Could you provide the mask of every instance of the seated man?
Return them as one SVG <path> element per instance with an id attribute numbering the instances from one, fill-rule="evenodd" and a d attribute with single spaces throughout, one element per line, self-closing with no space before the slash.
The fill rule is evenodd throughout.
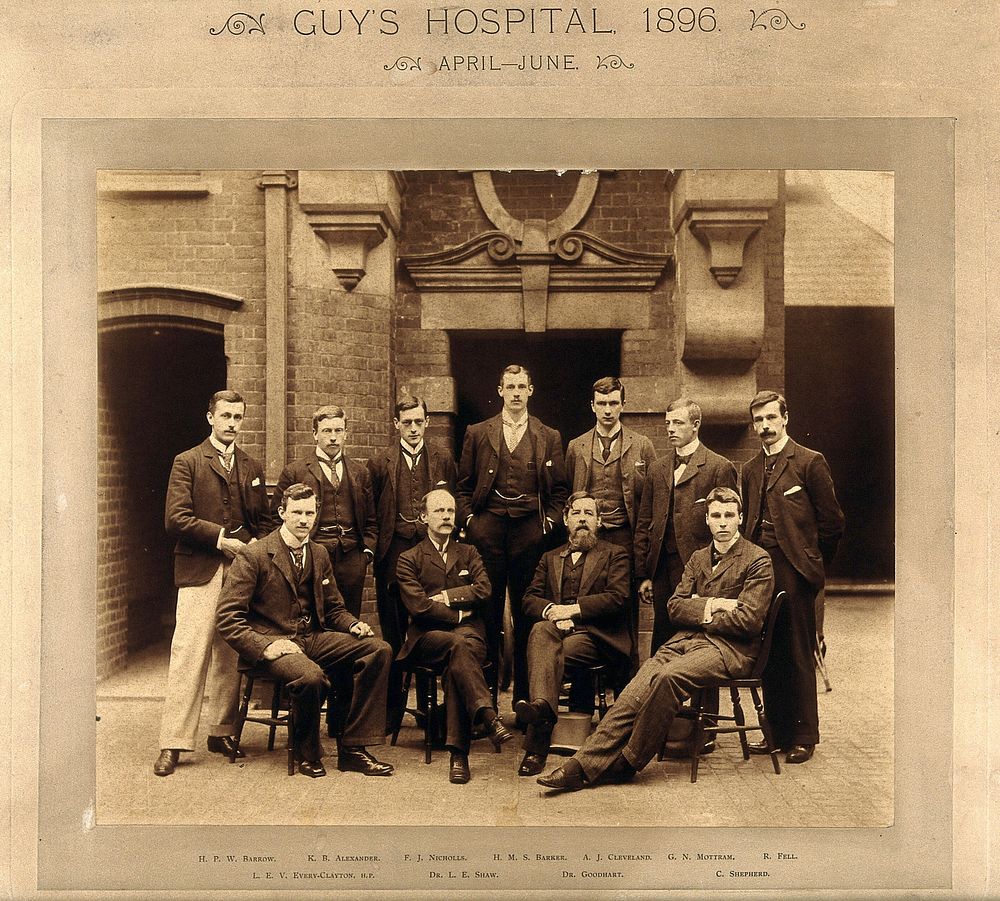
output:
<path id="1" fill-rule="evenodd" d="M 237 553 L 219 597 L 217 618 L 219 632 L 246 662 L 262 666 L 285 681 L 290 693 L 294 719 L 293 743 L 300 773 L 312 777 L 325 776 L 319 734 L 320 706 L 330 687 L 329 674 L 341 666 L 352 668 L 353 696 L 338 749 L 338 769 L 374 776 L 390 776 L 393 766 L 376 760 L 364 746 L 384 743 L 387 679 L 392 657 L 388 644 L 374 637 L 371 628 L 348 612 L 336 584 L 327 549 L 308 539 L 318 513 L 314 489 L 297 482 L 284 490 L 278 509 L 283 526 Z"/>
<path id="2" fill-rule="evenodd" d="M 446 713 L 446 745 L 451 752 L 449 781 L 456 784 L 466 784 L 470 778 L 468 761 L 472 724 L 478 720 L 484 725 L 488 736 L 497 748 L 512 737 L 495 709 L 482 667 L 487 655 L 485 626 L 482 613 L 490 598 L 490 583 L 478 551 L 471 545 L 451 541 L 456 515 L 455 497 L 447 489 L 436 489 L 423 496 L 421 518 L 427 527 L 427 536 L 417 545 L 399 556 L 396 573 L 401 599 L 411 617 L 404 644 L 397 659 L 402 662 L 442 668 Z"/>
<path id="3" fill-rule="evenodd" d="M 602 663 L 626 669 L 632 648 L 628 609 L 630 586 L 629 554 L 624 548 L 597 539 L 600 518 L 596 499 L 586 491 L 572 493 L 563 512 L 569 543 L 543 556 L 523 600 L 525 616 L 536 621 L 530 632 L 527 649 L 530 702 L 518 701 L 514 707 L 519 719 L 528 724 L 523 746 L 525 753 L 518 771 L 521 776 L 537 775 L 544 767 L 556 718 L 565 665 L 582 667 Z"/>
<path id="4" fill-rule="evenodd" d="M 716 487 L 707 496 L 707 520 L 713 541 L 708 547 L 695 551 L 685 566 L 682 579 L 668 602 L 669 619 L 680 627 L 643 666 L 620 695 L 597 728 L 565 764 L 537 780 L 541 785 L 560 791 L 575 791 L 589 784 L 627 782 L 652 759 L 662 745 L 676 713 L 693 691 L 714 679 L 743 677 L 750 671 L 759 647 L 759 637 L 775 586 L 769 554 L 739 535 L 742 507 L 739 495 L 733 489 Z"/>

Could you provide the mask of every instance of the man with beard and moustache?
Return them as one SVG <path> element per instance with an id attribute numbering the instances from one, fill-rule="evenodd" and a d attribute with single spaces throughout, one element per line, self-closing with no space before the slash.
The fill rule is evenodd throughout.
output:
<path id="1" fill-rule="evenodd" d="M 717 679 L 743 677 L 750 671 L 760 647 L 760 634 L 772 599 L 774 581 L 769 553 L 740 536 L 741 499 L 733 489 L 724 486 L 708 492 L 706 520 L 712 537 L 710 546 L 695 551 L 687 562 L 680 583 L 668 602 L 670 616 L 679 628 L 639 670 L 580 749 L 560 767 L 537 779 L 539 784 L 557 791 L 576 791 L 583 787 L 627 782 L 657 754 L 680 707 L 694 690 Z"/>
<path id="2" fill-rule="evenodd" d="M 628 666 L 632 641 L 629 629 L 627 607 L 630 582 L 628 553 L 622 548 L 597 538 L 600 521 L 596 497 L 582 490 L 569 496 L 563 518 L 569 537 L 567 544 L 543 555 L 524 597 L 524 614 L 535 622 L 530 631 L 527 649 L 530 702 L 521 699 L 515 703 L 515 714 L 528 725 L 523 746 L 525 752 L 518 771 L 521 776 L 537 775 L 544 767 L 558 713 L 558 699 L 566 665 L 576 668 L 605 663 L 616 669 Z"/>
<path id="3" fill-rule="evenodd" d="M 370 475 L 366 464 L 348 458 L 345 453 L 347 430 L 346 412 L 338 405 L 327 405 L 316 410 L 311 419 L 315 446 L 311 453 L 288 464 L 281 473 L 275 490 L 272 522 L 278 525 L 277 508 L 285 489 L 295 482 L 311 487 L 317 498 L 317 514 L 311 538 L 328 550 L 338 588 L 349 612 L 360 618 L 366 569 L 374 558 L 378 540 L 378 529 Z"/>
<path id="4" fill-rule="evenodd" d="M 442 671 L 446 716 L 446 747 L 451 751 L 449 782 L 465 785 L 470 779 L 468 757 L 473 723 L 481 723 L 496 749 L 512 737 L 496 710 L 482 668 L 487 656 L 485 627 L 482 612 L 490 600 L 490 583 L 479 553 L 473 546 L 452 541 L 457 505 L 451 492 L 436 488 L 423 497 L 421 517 L 426 527 L 426 537 L 398 557 L 397 573 L 400 595 L 410 615 L 410 624 L 398 660 L 402 663 L 428 666 Z"/>
<path id="5" fill-rule="evenodd" d="M 181 751 L 193 751 L 207 679 L 210 702 L 208 751 L 229 755 L 238 701 L 239 678 L 236 655 L 216 632 L 216 603 L 230 563 L 242 546 L 265 535 L 269 527 L 264 473 L 260 464 L 235 444 L 247 409 L 243 397 L 234 390 L 217 391 L 209 401 L 207 417 L 212 433 L 199 445 L 176 456 L 168 480 L 165 516 L 166 532 L 176 539 L 174 566 L 177 595 L 176 623 L 172 641 L 160 736 L 160 753 L 152 769 L 158 777 L 173 774 Z"/>
<path id="6" fill-rule="evenodd" d="M 762 444 L 762 450 L 742 467 L 741 483 L 746 512 L 742 533 L 771 554 L 777 590 L 788 593 L 774 627 L 772 648 L 763 676 L 764 697 L 776 747 L 785 751 L 787 763 L 804 763 L 810 759 L 819 740 L 818 708 L 815 669 L 816 617 L 815 600 L 825 581 L 825 567 L 833 559 L 846 522 L 835 493 L 830 469 L 823 455 L 796 443 L 787 435 L 787 403 L 780 393 L 764 390 L 755 395 L 750 404 L 751 423 Z M 765 745 L 759 741 L 750 745 L 754 753 L 766 753 Z"/>

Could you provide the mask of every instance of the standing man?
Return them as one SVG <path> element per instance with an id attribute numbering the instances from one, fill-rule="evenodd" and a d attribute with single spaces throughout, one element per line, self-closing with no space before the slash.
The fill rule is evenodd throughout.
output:
<path id="1" fill-rule="evenodd" d="M 617 377 L 604 377 L 593 383 L 591 407 L 596 417 L 596 426 L 571 441 L 567 449 L 566 461 L 569 490 L 575 492 L 585 491 L 594 494 L 599 504 L 602 539 L 625 549 L 631 564 L 633 553 L 633 538 L 638 520 L 640 503 L 647 475 L 656 459 L 655 451 L 649 438 L 623 426 L 619 421 L 625 404 L 625 387 Z M 638 667 L 638 595 L 630 588 L 628 606 L 629 624 L 633 645 L 630 655 L 633 672 Z"/>
<path id="2" fill-rule="evenodd" d="M 375 555 L 378 539 L 378 529 L 370 476 L 366 465 L 345 457 L 347 429 L 346 414 L 341 406 L 322 406 L 312 415 L 314 452 L 287 465 L 280 475 L 274 497 L 275 507 L 280 504 L 283 493 L 292 483 L 309 485 L 317 497 L 318 512 L 311 537 L 328 551 L 338 587 L 348 611 L 356 618 L 360 618 L 365 574 Z"/>
<path id="3" fill-rule="evenodd" d="M 442 669 L 446 712 L 446 745 L 451 752 L 449 782 L 465 785 L 470 779 L 468 759 L 473 723 L 481 722 L 495 748 L 512 737 L 493 705 L 493 699 L 482 670 L 486 655 L 486 630 L 481 613 L 488 603 L 490 588 L 489 580 L 479 554 L 473 546 L 451 541 L 456 521 L 456 501 L 446 489 L 434 489 L 423 498 L 421 515 L 427 534 L 416 546 L 400 555 L 397 572 L 400 595 L 412 619 L 398 660 Z"/>
<path id="4" fill-rule="evenodd" d="M 244 660 L 263 667 L 286 682 L 291 698 L 294 725 L 293 744 L 300 774 L 316 778 L 326 775 L 319 735 L 320 707 L 330 687 L 328 675 L 337 670 L 353 682 L 352 700 L 338 748 L 338 769 L 373 776 L 391 776 L 393 767 L 374 758 L 365 747 L 384 742 L 387 677 L 392 655 L 386 643 L 373 637 L 372 628 L 347 611 L 339 594 L 326 548 L 309 540 L 317 515 L 317 500 L 311 487 L 295 483 L 283 491 L 277 510 L 282 526 L 237 556 L 218 601 L 218 630 Z"/>
<path id="5" fill-rule="evenodd" d="M 819 728 L 814 653 L 816 638 L 815 600 L 825 581 L 825 567 L 833 558 L 845 526 L 844 516 L 836 497 L 830 469 L 822 454 L 799 445 L 787 435 L 788 414 L 785 397 L 773 391 L 759 391 L 749 404 L 752 423 L 763 450 L 743 466 L 741 480 L 746 512 L 742 533 L 767 550 L 773 563 L 776 589 L 788 592 L 775 624 L 771 653 L 763 677 L 764 695 L 776 747 L 786 751 L 786 763 L 802 763 L 810 759 L 819 740 Z M 762 753 L 761 743 L 752 743 L 751 750 Z"/>
<path id="6" fill-rule="evenodd" d="M 405 396 L 396 404 L 393 425 L 400 438 L 387 452 L 371 457 L 368 462 L 378 520 L 378 541 L 375 556 L 375 577 L 379 620 L 383 638 L 392 647 L 394 655 L 399 653 L 407 627 L 407 612 L 400 599 L 396 577 L 396 565 L 400 554 L 420 543 L 427 533 L 426 521 L 422 514 L 423 498 L 433 488 L 444 488 L 454 493 L 457 479 L 456 466 L 451 456 L 434 450 L 424 443 L 424 436 L 429 420 L 425 402 L 419 397 Z"/>
<path id="7" fill-rule="evenodd" d="M 238 702 L 239 679 L 236 655 L 217 633 L 215 610 L 228 566 L 242 545 L 262 536 L 268 520 L 266 492 L 262 466 L 234 443 L 244 421 L 245 403 L 240 393 L 229 390 L 213 393 L 206 416 L 212 432 L 201 444 L 176 456 L 170 473 L 165 506 L 165 529 L 176 541 L 174 553 L 175 583 L 178 589 L 176 615 L 160 734 L 160 752 L 152 770 L 158 777 L 173 774 L 181 751 L 193 751 L 207 679 L 210 701 L 208 751 L 227 755 L 231 754 L 233 728 Z"/>
<path id="8" fill-rule="evenodd" d="M 521 776 L 537 775 L 544 768 L 554 726 L 558 717 L 558 701 L 566 666 L 585 667 L 603 663 L 616 670 L 627 669 L 633 644 L 626 612 L 630 594 L 630 570 L 628 554 L 622 547 L 598 539 L 601 520 L 595 496 L 582 491 L 570 495 L 563 518 L 570 540 L 562 547 L 544 554 L 524 598 L 524 613 L 533 621 L 527 649 L 531 701 L 518 700 L 514 706 L 520 720 L 529 724 L 523 745 L 525 753 L 518 771 Z"/>
<path id="9" fill-rule="evenodd" d="M 505 591 L 509 593 L 514 629 L 514 700 L 526 699 L 528 689 L 526 651 L 528 624 L 520 603 L 534 573 L 548 535 L 559 520 L 567 492 L 561 434 L 528 414 L 528 401 L 534 390 L 527 368 L 513 363 L 503 370 L 497 391 L 503 402 L 502 413 L 468 428 L 465 435 L 459 470 L 458 501 L 468 540 L 479 549 L 492 586 L 487 633 L 490 658 L 497 661 Z"/>
<path id="10" fill-rule="evenodd" d="M 668 602 L 670 616 L 678 628 L 657 653 L 645 663 L 583 745 L 566 763 L 536 780 L 545 787 L 561 791 L 574 791 L 589 785 L 624 783 L 645 767 L 660 748 L 679 709 L 692 692 L 716 679 L 745 677 L 760 649 L 760 635 L 772 598 L 774 584 L 769 554 L 740 536 L 741 502 L 738 494 L 729 488 L 718 488 L 707 493 L 705 517 L 712 536 L 711 545 L 694 552 L 686 564 L 680 583 Z"/>
<path id="11" fill-rule="evenodd" d="M 677 628 L 670 621 L 667 603 L 680 581 L 685 565 L 694 551 L 707 545 L 712 538 L 705 518 L 707 494 L 715 487 L 737 488 L 736 468 L 730 461 L 708 449 L 699 439 L 702 413 L 699 404 L 684 397 L 673 400 L 668 406 L 665 416 L 669 443 L 675 452 L 660 459 L 652 466 L 642 497 L 636 532 L 634 562 L 640 597 L 644 603 L 652 603 L 654 616 L 650 652 L 652 657 Z"/>

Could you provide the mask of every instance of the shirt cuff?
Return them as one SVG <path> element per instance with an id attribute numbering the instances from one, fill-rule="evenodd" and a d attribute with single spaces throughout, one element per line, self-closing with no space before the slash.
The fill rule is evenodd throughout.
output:
<path id="1" fill-rule="evenodd" d="M 449 609 L 451 605 L 447 590 L 442 590 L 441 594 L 443 595 L 445 605 L 449 607 Z"/>
<path id="2" fill-rule="evenodd" d="M 551 602 L 545 606 L 542 611 L 542 618 L 545 619 L 547 618 L 547 613 L 550 608 L 555 605 Z"/>
<path id="3" fill-rule="evenodd" d="M 225 535 L 225 529 L 221 528 L 217 539 L 216 546 L 217 549 L 220 550 L 222 549 L 222 542 Z"/>
<path id="4" fill-rule="evenodd" d="M 708 624 L 712 622 L 712 599 L 708 598 L 705 603 L 703 616 L 702 620 L 702 624 Z"/>

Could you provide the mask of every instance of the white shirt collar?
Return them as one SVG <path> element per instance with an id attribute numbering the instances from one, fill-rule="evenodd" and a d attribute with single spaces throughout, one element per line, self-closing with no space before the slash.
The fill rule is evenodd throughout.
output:
<path id="1" fill-rule="evenodd" d="M 439 553 L 443 556 L 447 552 L 450 542 L 450 538 L 445 540 L 446 541 L 442 544 L 440 546 L 436 539 L 427 535 L 432 544 Z"/>
<path id="2" fill-rule="evenodd" d="M 401 449 L 412 456 L 416 456 L 423 452 L 424 448 L 424 440 L 421 439 L 416 449 L 411 447 L 408 443 L 401 439 L 400 444 Z"/>
<path id="3" fill-rule="evenodd" d="M 617 430 L 612 433 L 615 440 L 621 438 L 623 428 L 620 422 L 614 427 Z M 605 438 L 611 437 L 611 435 L 604 433 L 599 423 L 595 427 L 596 434 Z"/>
<path id="4" fill-rule="evenodd" d="M 319 460 L 324 463 L 331 466 L 334 464 L 334 460 L 318 447 L 316 449 L 316 455 Z M 340 461 L 344 460 L 341 451 Z"/>
<path id="5" fill-rule="evenodd" d="M 731 549 L 739 539 L 741 535 L 737 534 L 725 545 L 721 546 L 716 542 L 712 541 L 718 554 L 723 555 Z"/>
<path id="6" fill-rule="evenodd" d="M 679 455 L 688 456 L 694 453 L 697 449 L 700 443 L 699 439 L 696 438 L 683 447 L 676 449 L 675 453 Z"/>
<path id="7" fill-rule="evenodd" d="M 235 439 L 232 444 L 227 447 L 220 442 L 215 438 L 214 434 L 209 434 L 209 440 L 213 447 L 217 450 L 219 454 L 227 454 L 234 451 L 236 444 Z"/>
<path id="8" fill-rule="evenodd" d="M 280 534 L 282 539 L 287 546 L 292 549 L 298 549 L 305 546 L 308 542 L 308 538 L 304 541 L 300 541 L 292 535 L 284 524 L 280 528 Z"/>
<path id="9" fill-rule="evenodd" d="M 506 409 L 502 409 L 501 413 L 503 424 L 515 428 L 519 428 L 527 424 L 528 418 L 527 410 L 520 419 L 516 420 L 513 419 Z"/>
<path id="10" fill-rule="evenodd" d="M 772 456 L 781 453 L 789 440 L 790 436 L 786 433 L 784 437 L 774 444 L 769 447 L 764 447 L 763 450 L 765 456 Z"/>

